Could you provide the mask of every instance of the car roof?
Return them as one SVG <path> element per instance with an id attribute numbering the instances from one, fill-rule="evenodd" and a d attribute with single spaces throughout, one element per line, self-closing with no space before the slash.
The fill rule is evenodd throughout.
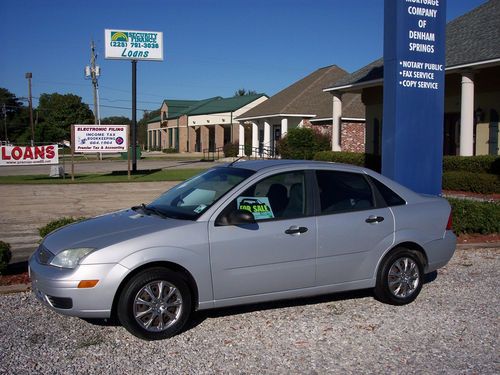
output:
<path id="1" fill-rule="evenodd" d="M 226 164 L 223 166 L 228 166 L 256 171 L 260 171 L 266 169 L 276 167 L 290 166 L 297 167 L 309 168 L 326 167 L 326 166 L 331 167 L 339 166 L 353 170 L 362 171 L 366 168 L 359 167 L 352 165 L 330 162 L 301 160 L 279 159 L 271 159 L 269 160 L 240 160 L 233 163 Z"/>

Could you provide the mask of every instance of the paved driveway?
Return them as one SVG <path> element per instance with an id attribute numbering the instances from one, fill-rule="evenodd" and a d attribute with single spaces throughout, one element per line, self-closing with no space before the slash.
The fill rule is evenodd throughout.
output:
<path id="1" fill-rule="evenodd" d="M 175 182 L 137 182 L 131 183 L 78 184 L 50 185 L 0 185 L 0 199 L 2 210 L 0 218 L 0 240 L 11 244 L 13 255 L 12 263 L 26 260 L 36 247 L 39 240 L 38 228 L 55 219 L 65 216 L 79 217 L 84 216 L 88 217 L 143 203 L 147 203 L 175 184 Z"/>

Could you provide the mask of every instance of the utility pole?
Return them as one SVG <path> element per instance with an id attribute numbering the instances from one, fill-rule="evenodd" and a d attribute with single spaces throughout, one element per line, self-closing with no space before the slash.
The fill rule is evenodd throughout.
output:
<path id="1" fill-rule="evenodd" d="M 34 126 L 33 118 L 32 97 L 32 93 L 31 84 L 32 74 L 33 73 L 29 72 L 25 74 L 25 78 L 28 79 L 28 86 L 29 94 L 28 92 L 29 100 L 29 106 L 30 124 L 32 136 L 31 139 L 31 146 L 34 146 L 35 139 Z"/>
<path id="2" fill-rule="evenodd" d="M 95 52 L 95 47 L 93 39 L 91 45 L 91 51 L 90 66 L 86 66 L 85 70 L 85 74 L 86 78 L 90 78 L 92 82 L 93 87 L 93 91 L 94 111 L 95 125 L 100 124 L 100 120 L 98 100 L 98 78 L 100 75 L 100 67 L 96 65 L 97 54 Z"/>
<path id="3" fill-rule="evenodd" d="M 7 112 L 5 103 L 3 103 L 2 108 L 2 113 L 4 118 L 4 122 L 5 140 L 6 144 L 8 144 L 7 124 Z"/>

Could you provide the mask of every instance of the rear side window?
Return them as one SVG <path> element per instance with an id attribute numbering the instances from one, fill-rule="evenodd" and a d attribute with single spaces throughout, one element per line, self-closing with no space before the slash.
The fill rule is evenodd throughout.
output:
<path id="1" fill-rule="evenodd" d="M 370 185 L 363 175 L 356 173 L 334 171 L 318 170 L 316 173 L 320 196 L 321 213 L 324 214 L 351 211 L 355 211 L 369 209 L 374 207 L 374 203 L 373 194 Z"/>
<path id="2" fill-rule="evenodd" d="M 405 205 L 406 201 L 403 199 L 397 194 L 395 192 L 379 181 L 372 177 L 370 177 L 371 180 L 384 199 L 387 205 L 390 206 Z"/>

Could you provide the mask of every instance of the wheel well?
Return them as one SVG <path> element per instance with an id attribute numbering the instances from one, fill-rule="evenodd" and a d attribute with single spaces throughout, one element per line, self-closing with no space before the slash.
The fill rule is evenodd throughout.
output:
<path id="1" fill-rule="evenodd" d="M 142 271 L 146 269 L 156 267 L 161 267 L 172 271 L 182 276 L 185 280 L 190 290 L 193 297 L 193 301 L 192 305 L 193 309 L 196 309 L 198 302 L 198 289 L 195 281 L 193 277 L 190 272 L 183 267 L 175 263 L 163 261 L 159 261 L 145 264 L 135 269 L 126 276 L 122 281 L 119 286 L 116 292 L 113 300 L 111 316 L 116 318 L 116 307 L 121 293 L 126 283 L 136 275 Z"/>
<path id="2" fill-rule="evenodd" d="M 386 257 L 390 254 L 397 248 L 402 247 L 412 251 L 419 257 L 425 269 L 428 265 L 428 261 L 427 256 L 424 249 L 419 245 L 413 242 L 402 242 L 393 247 L 386 255 Z"/>

